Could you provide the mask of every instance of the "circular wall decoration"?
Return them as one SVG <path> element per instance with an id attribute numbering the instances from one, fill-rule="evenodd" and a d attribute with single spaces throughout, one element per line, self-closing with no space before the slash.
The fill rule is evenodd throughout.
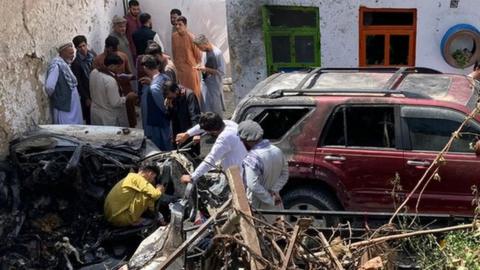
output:
<path id="1" fill-rule="evenodd" d="M 467 24 L 459 24 L 452 27 L 447 31 L 442 39 L 441 44 L 442 55 L 447 63 L 453 67 L 458 68 L 463 68 L 471 66 L 480 58 L 480 32 L 474 26 Z"/>

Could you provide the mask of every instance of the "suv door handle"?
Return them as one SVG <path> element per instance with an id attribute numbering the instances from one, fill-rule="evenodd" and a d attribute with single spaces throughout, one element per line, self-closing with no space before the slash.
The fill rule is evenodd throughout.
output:
<path id="1" fill-rule="evenodd" d="M 408 160 L 407 163 L 407 165 L 414 166 L 420 166 L 425 167 L 430 165 L 430 162 L 428 161 L 424 161 L 412 160 Z"/>
<path id="2" fill-rule="evenodd" d="M 346 158 L 342 156 L 332 155 L 328 155 L 324 157 L 324 160 L 329 161 L 345 161 L 346 159 Z"/>

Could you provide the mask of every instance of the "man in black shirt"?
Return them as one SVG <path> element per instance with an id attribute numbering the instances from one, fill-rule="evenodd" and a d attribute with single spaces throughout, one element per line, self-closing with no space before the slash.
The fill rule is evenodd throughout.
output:
<path id="1" fill-rule="evenodd" d="M 198 123 L 200 115 L 200 109 L 198 100 L 193 91 L 182 86 L 172 81 L 166 81 L 163 87 L 163 91 L 165 99 L 165 103 L 171 120 L 173 137 L 175 139 L 177 134 L 185 132 Z M 199 145 L 198 143 L 192 146 L 192 152 L 198 155 L 200 151 Z M 199 138 L 194 137 L 193 140 L 198 142 Z"/>

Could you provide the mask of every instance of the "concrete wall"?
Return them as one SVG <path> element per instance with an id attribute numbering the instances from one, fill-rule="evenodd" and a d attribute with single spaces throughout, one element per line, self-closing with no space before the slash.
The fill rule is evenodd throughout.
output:
<path id="1" fill-rule="evenodd" d="M 47 97 L 44 90 L 45 73 L 47 65 L 51 58 L 57 54 L 54 48 L 60 43 L 70 41 L 75 35 L 80 34 L 86 35 L 92 48 L 98 52 L 103 50 L 103 42 L 110 30 L 110 21 L 114 14 L 123 14 L 123 6 L 121 0 L 68 0 L 64 1 L 52 0 L 28 0 L 18 1 L 0 0 L 0 37 L 0 99 L 0 158 L 5 157 L 8 149 L 8 143 L 11 138 L 35 124 L 50 123 L 50 111 Z"/>
<path id="2" fill-rule="evenodd" d="M 372 8 L 417 8 L 416 66 L 430 67 L 444 72 L 461 73 L 470 73 L 471 67 L 464 70 L 451 67 L 444 60 L 441 54 L 440 47 L 441 40 L 446 31 L 452 26 L 461 23 L 470 24 L 480 29 L 480 13 L 478 13 L 478 0 L 460 0 L 457 8 L 450 8 L 450 0 L 407 1 L 403 0 L 256 0 L 227 0 L 227 12 L 231 60 L 234 88 L 237 96 L 242 97 L 260 81 L 266 78 L 267 72 L 263 39 L 261 16 L 261 5 L 268 5 L 311 6 L 319 8 L 320 16 L 321 56 L 321 65 L 327 67 L 356 67 L 359 63 L 359 9 L 361 5 Z"/>
<path id="3" fill-rule="evenodd" d="M 230 61 L 228 40 L 227 36 L 226 15 L 226 11 L 225 0 L 165 0 L 161 1 L 155 0 L 140 0 L 140 3 L 142 11 L 152 14 L 153 30 L 159 34 L 161 39 L 164 44 L 166 53 L 171 54 L 171 37 L 170 10 L 174 8 L 180 9 L 188 21 L 188 27 L 191 32 L 195 34 L 204 34 L 218 47 L 223 51 L 227 69 L 227 76 L 230 76 Z"/>

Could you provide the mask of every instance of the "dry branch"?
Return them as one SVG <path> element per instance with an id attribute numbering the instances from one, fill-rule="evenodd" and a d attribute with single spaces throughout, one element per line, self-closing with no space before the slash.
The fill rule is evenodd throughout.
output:
<path id="1" fill-rule="evenodd" d="M 474 110 L 467 116 L 458 129 L 454 132 L 445 146 L 437 155 L 433 162 L 430 165 L 416 185 L 410 192 L 406 198 L 396 210 L 388 222 L 393 224 L 393 220 L 396 216 L 403 208 L 408 202 L 413 195 L 424 182 L 428 175 L 430 174 L 430 176 L 424 185 L 428 185 L 428 184 L 435 174 L 430 171 L 437 166 L 441 166 L 444 162 L 444 155 L 449 151 L 452 144 L 454 140 L 458 138 L 460 132 L 469 120 L 473 119 L 479 112 L 479 108 L 478 103 Z M 421 196 L 417 200 L 416 208 L 416 212 L 418 212 L 418 207 Z M 424 187 L 422 191 L 426 188 Z"/>
<path id="2" fill-rule="evenodd" d="M 358 248 L 378 244 L 383 242 L 395 240 L 412 237 L 422 235 L 453 231 L 459 230 L 463 230 L 472 229 L 474 226 L 474 224 L 463 224 L 460 225 L 448 227 L 436 229 L 424 230 L 417 231 L 400 234 L 385 236 L 371 239 L 357 242 L 351 244 L 351 248 Z"/>

